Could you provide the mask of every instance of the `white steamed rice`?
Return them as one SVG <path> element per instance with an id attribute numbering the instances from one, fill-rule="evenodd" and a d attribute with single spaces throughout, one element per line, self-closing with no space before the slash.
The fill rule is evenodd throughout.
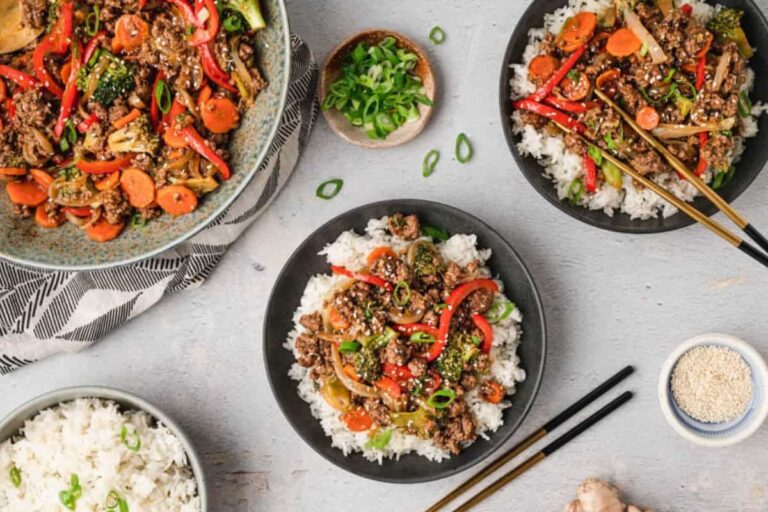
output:
<path id="1" fill-rule="evenodd" d="M 566 150 L 562 135 L 551 135 L 521 122 L 519 113 L 515 111 L 512 116 L 514 133 L 521 137 L 516 149 L 523 155 L 533 156 L 545 167 L 545 175 L 552 179 L 559 198 L 563 201 L 567 196 L 571 181 L 584 175 L 583 157 Z M 605 183 L 594 193 L 583 195 L 579 204 L 593 210 L 602 210 L 611 217 L 616 210 L 626 213 L 633 219 L 643 219 L 656 218 L 660 212 L 663 217 L 668 217 L 678 212 L 676 208 L 647 188 L 640 189 L 634 186 L 631 178 L 624 176 L 622 189 L 618 190 Z M 529 42 L 524 51 L 522 63 L 511 65 L 513 77 L 510 81 L 512 99 L 518 99 L 533 93 L 537 87 L 527 79 L 529 62 L 539 54 L 540 43 L 547 32 L 558 33 L 567 19 L 580 11 L 602 12 L 612 4 L 612 0 L 569 0 L 569 4 L 545 16 L 543 27 L 531 29 L 528 34 Z M 652 178 L 658 183 L 678 197 L 689 202 L 700 194 L 690 182 L 679 179 L 676 173 L 663 173 Z M 694 18 L 705 24 L 718 9 L 701 0 L 686 0 L 675 4 L 688 4 L 692 6 Z M 764 105 L 754 104 L 750 118 L 740 119 L 744 138 L 753 137 L 757 134 L 757 117 L 766 109 Z M 734 137 L 735 146 L 731 156 L 733 163 L 737 163 L 744 149 L 742 137 Z M 745 81 L 741 90 L 751 91 L 754 84 L 754 71 L 747 67 Z M 713 175 L 709 169 L 702 178 L 707 182 L 711 181 Z"/>
<path id="2" fill-rule="evenodd" d="M 72 475 L 77 475 L 83 493 L 76 503 L 77 512 L 102 512 L 108 496 L 113 489 L 127 503 L 130 511 L 165 512 L 200 512 L 200 504 L 196 483 L 181 442 L 166 426 L 157 423 L 144 411 L 121 411 L 114 402 L 84 397 L 42 411 L 24 424 L 21 437 L 6 441 L 0 445 L 0 509 L 4 512 L 45 512 L 65 510 L 58 493 L 69 489 Z M 142 442 L 138 452 L 131 451 L 122 443 L 120 433 L 125 425 L 130 433 L 136 432 Z M 9 474 L 14 467 L 20 471 L 21 481 L 17 489 Z"/>
<path id="3" fill-rule="evenodd" d="M 308 403 L 313 416 L 319 420 L 324 431 L 331 439 L 332 445 L 347 455 L 353 452 L 361 452 L 368 460 L 381 462 L 384 458 L 397 458 L 412 451 L 437 462 L 450 457 L 450 453 L 434 445 L 432 441 L 394 431 L 388 445 L 381 451 L 365 446 L 369 439 L 366 432 L 355 433 L 348 430 L 340 419 L 340 414 L 324 401 L 315 382 L 310 378 L 308 369 L 294 363 L 288 375 L 298 382 L 298 395 Z M 352 270 L 362 269 L 366 264 L 366 257 L 374 247 L 388 245 L 397 249 L 402 249 L 411 243 L 390 235 L 387 230 L 387 217 L 369 220 L 364 236 L 351 231 L 343 232 L 335 242 L 325 247 L 320 254 L 326 256 L 329 264 L 347 267 Z M 516 307 L 509 317 L 493 326 L 494 340 L 491 355 L 492 360 L 491 373 L 507 390 L 508 394 L 514 394 L 517 383 L 525 380 L 525 372 L 520 366 L 520 360 L 516 353 L 520 341 L 522 314 Z M 321 310 L 326 296 L 333 287 L 346 279 L 342 276 L 319 274 L 310 279 L 306 287 L 299 307 L 293 315 L 294 326 L 283 347 L 295 353 L 295 340 L 303 330 L 298 321 L 302 315 Z M 478 249 L 475 235 L 458 234 L 437 245 L 443 258 L 463 266 L 474 260 L 485 262 L 491 255 L 491 251 Z M 485 438 L 503 424 L 502 411 L 512 404 L 506 400 L 498 404 L 490 404 L 481 398 L 476 390 L 467 393 L 465 397 L 477 423 L 477 433 Z M 487 277 L 492 276 L 486 267 L 479 270 Z M 497 298 L 501 300 L 503 296 L 500 292 Z"/>

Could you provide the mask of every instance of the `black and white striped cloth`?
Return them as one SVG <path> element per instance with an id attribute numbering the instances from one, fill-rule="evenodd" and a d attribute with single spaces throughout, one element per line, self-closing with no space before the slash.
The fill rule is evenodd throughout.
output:
<path id="1" fill-rule="evenodd" d="M 316 97 L 318 74 L 317 64 L 307 44 L 294 34 L 291 41 L 292 59 L 290 83 L 287 102 L 278 132 L 257 175 L 237 200 L 209 226 L 185 243 L 156 257 L 128 266 L 101 271 L 79 272 L 50 271 L 35 269 L 0 259 L 0 376 L 54 353 L 79 351 L 146 310 L 168 294 L 200 286 L 210 274 L 228 248 L 273 200 L 292 172 L 305 146 L 319 109 Z"/>

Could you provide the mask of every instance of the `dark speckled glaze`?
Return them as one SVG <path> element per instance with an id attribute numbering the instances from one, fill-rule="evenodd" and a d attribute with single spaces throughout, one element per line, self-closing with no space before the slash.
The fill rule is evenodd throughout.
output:
<path id="1" fill-rule="evenodd" d="M 75 226 L 69 223 L 57 229 L 42 229 L 32 220 L 12 215 L 12 207 L 5 193 L 0 193 L 0 257 L 37 267 L 76 270 L 104 268 L 136 262 L 174 247 L 206 226 L 229 206 L 256 174 L 275 135 L 286 98 L 290 69 L 290 36 L 287 15 L 283 0 L 260 0 L 269 26 L 257 35 L 257 49 L 259 68 L 269 83 L 268 87 L 260 94 L 255 104 L 246 114 L 230 145 L 233 176 L 216 190 L 202 199 L 197 210 L 190 214 L 175 219 L 167 214 L 138 229 L 127 228 L 119 238 L 108 243 L 99 244 L 91 241 Z"/>
<path id="2" fill-rule="evenodd" d="M 518 23 L 509 41 L 502 65 L 499 98 L 503 129 L 510 149 L 521 171 L 537 191 L 551 203 L 569 215 L 585 223 L 607 230 L 637 234 L 669 231 L 691 225 L 695 222 L 684 214 L 679 212 L 670 217 L 645 220 L 631 220 L 627 214 L 617 212 L 610 218 L 600 210 L 591 210 L 559 200 L 551 179 L 543 175 L 543 169 L 533 157 L 520 155 L 515 146 L 519 139 L 512 132 L 510 90 L 509 84 L 512 73 L 509 64 L 520 62 L 528 40 L 527 34 L 530 29 L 543 26 L 543 16 L 567 4 L 567 0 L 536 0 L 527 9 Z M 757 50 L 750 60 L 750 66 L 755 72 L 755 86 L 750 96 L 753 102 L 768 102 L 768 22 L 753 0 L 708 0 L 710 4 L 719 4 L 744 10 L 743 26 L 750 42 Z M 753 182 L 768 160 L 768 116 L 764 114 L 759 118 L 759 135 L 746 140 L 746 148 L 732 181 L 719 192 L 726 201 L 732 202 Z M 717 211 L 716 207 L 700 196 L 693 203 L 696 208 L 710 216 Z"/>
<path id="3" fill-rule="evenodd" d="M 271 388 L 279 406 L 294 429 L 315 451 L 334 464 L 359 476 L 394 483 L 411 483 L 428 481 L 451 476 L 478 463 L 500 448 L 522 423 L 536 397 L 543 373 L 546 354 L 546 332 L 543 308 L 532 277 L 515 251 L 497 232 L 480 220 L 458 209 L 429 201 L 409 199 L 378 202 L 356 208 L 331 220 L 317 230 L 295 251 L 282 270 L 272 291 L 265 317 L 263 343 L 265 365 Z M 299 303 L 305 287 L 312 275 L 328 272 L 327 261 L 317 253 L 327 244 L 333 242 L 342 232 L 352 229 L 362 234 L 369 219 L 395 213 L 418 214 L 424 224 L 442 227 L 453 233 L 475 233 L 481 247 L 490 248 L 493 254 L 488 264 L 492 272 L 502 280 L 508 297 L 515 302 L 523 314 L 522 341 L 517 351 L 527 376 L 511 399 L 513 405 L 504 411 L 504 424 L 487 440 L 479 439 L 460 454 L 440 463 L 431 462 L 423 457 L 412 454 L 401 457 L 399 461 L 387 460 L 380 464 L 368 461 L 356 453 L 345 457 L 341 450 L 331 446 L 331 439 L 326 436 L 318 420 L 312 417 L 309 407 L 297 394 L 297 382 L 289 379 L 288 372 L 294 361 L 293 353 L 282 347 L 293 325 L 292 316 Z"/>

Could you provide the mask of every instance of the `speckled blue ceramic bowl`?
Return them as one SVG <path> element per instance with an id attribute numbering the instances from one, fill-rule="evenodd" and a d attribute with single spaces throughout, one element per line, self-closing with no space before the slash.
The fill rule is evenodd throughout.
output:
<path id="1" fill-rule="evenodd" d="M 684 342 L 669 356 L 662 369 L 659 380 L 658 395 L 663 414 L 671 426 L 683 437 L 699 445 L 716 447 L 731 445 L 742 441 L 758 430 L 768 416 L 768 366 L 760 354 L 751 346 L 742 340 L 726 334 L 712 333 L 697 336 Z M 750 404 L 740 417 L 726 422 L 707 423 L 699 421 L 685 413 L 676 403 L 671 390 L 671 376 L 678 361 L 685 353 L 697 346 L 714 346 L 725 347 L 736 351 L 751 369 L 753 390 Z"/>
<path id="2" fill-rule="evenodd" d="M 92 242 L 75 226 L 69 223 L 55 230 L 43 230 L 30 219 L 23 219 L 12 214 L 12 207 L 5 193 L 0 193 L 0 257 L 32 266 L 52 269 L 81 270 L 105 268 L 136 262 L 169 249 L 184 241 L 205 227 L 228 207 L 256 175 L 269 147 L 275 136 L 286 99 L 290 72 L 290 32 L 284 0 L 261 0 L 261 5 L 269 26 L 258 33 L 256 50 L 259 60 L 259 68 L 269 83 L 268 87 L 260 94 L 255 104 L 244 117 L 230 147 L 232 154 L 230 162 L 233 173 L 232 177 L 215 191 L 204 198 L 194 213 L 175 219 L 165 214 L 141 229 L 127 229 L 116 240 L 101 244 Z"/>

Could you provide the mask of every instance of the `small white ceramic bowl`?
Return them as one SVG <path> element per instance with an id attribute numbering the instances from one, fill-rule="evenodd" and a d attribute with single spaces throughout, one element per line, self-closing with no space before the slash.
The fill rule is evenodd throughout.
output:
<path id="1" fill-rule="evenodd" d="M 127 409 L 144 411 L 168 428 L 180 441 L 187 455 L 188 460 L 196 481 L 202 512 L 208 511 L 206 481 L 201 461 L 190 440 L 176 423 L 159 409 L 148 402 L 136 396 L 123 391 L 101 386 L 80 386 L 60 389 L 39 396 L 25 403 L 6 416 L 0 423 L 0 443 L 16 435 L 25 422 L 35 416 L 41 411 L 59 404 L 81 398 L 97 398 L 112 401 Z"/>
<path id="2" fill-rule="evenodd" d="M 762 356 L 750 345 L 744 341 L 730 335 L 718 333 L 708 333 L 691 338 L 685 341 L 670 354 L 661 369 L 658 386 L 658 396 L 663 415 L 676 432 L 688 440 L 698 445 L 714 447 L 733 445 L 747 438 L 759 429 L 768 416 L 768 366 Z M 730 348 L 739 353 L 750 368 L 752 373 L 753 391 L 750 405 L 741 417 L 731 421 L 719 423 L 705 423 L 692 418 L 680 409 L 671 393 L 671 375 L 680 357 L 695 346 L 712 346 L 712 345 Z"/>

